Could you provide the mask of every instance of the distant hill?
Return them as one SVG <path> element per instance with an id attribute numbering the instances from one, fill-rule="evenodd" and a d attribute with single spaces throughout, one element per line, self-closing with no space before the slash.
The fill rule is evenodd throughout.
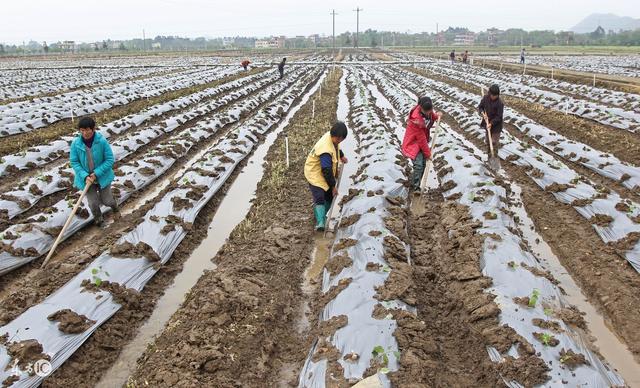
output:
<path id="1" fill-rule="evenodd" d="M 593 32 L 600 25 L 606 31 L 612 30 L 616 32 L 620 30 L 634 30 L 640 28 L 640 19 L 636 19 L 629 17 L 623 17 L 608 13 L 609 14 L 603 14 L 595 13 L 588 16 L 569 30 L 578 33 L 586 33 Z"/>

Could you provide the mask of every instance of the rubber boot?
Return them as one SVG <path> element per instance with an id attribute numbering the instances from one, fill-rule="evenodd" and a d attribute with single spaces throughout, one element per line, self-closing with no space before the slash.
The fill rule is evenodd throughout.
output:
<path id="1" fill-rule="evenodd" d="M 325 220 L 326 218 L 326 217 L 331 208 L 332 202 L 333 201 L 329 202 L 325 201 Z"/>
<path id="2" fill-rule="evenodd" d="M 325 205 L 323 204 L 321 205 L 315 205 L 314 208 L 314 214 L 316 219 L 316 223 L 315 230 L 318 231 L 324 231 L 325 227 L 326 211 Z"/>

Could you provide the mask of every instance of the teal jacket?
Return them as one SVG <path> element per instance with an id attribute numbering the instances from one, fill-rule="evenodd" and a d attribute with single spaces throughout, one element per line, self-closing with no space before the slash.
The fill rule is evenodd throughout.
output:
<path id="1" fill-rule="evenodd" d="M 93 156 L 94 166 L 94 172 L 97 178 L 97 183 L 103 188 L 107 186 L 113 181 L 115 176 L 113 171 L 114 157 L 111 148 L 106 139 L 102 134 L 96 131 L 91 150 Z M 85 187 L 85 179 L 90 173 L 87 159 L 86 148 L 81 135 L 79 135 L 72 141 L 70 152 L 70 162 L 75 174 L 74 182 L 74 186 L 82 191 Z"/>

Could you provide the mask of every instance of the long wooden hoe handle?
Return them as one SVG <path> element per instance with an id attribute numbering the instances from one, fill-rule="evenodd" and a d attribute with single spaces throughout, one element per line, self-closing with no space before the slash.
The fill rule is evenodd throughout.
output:
<path id="1" fill-rule="evenodd" d="M 62 239 L 62 237 L 67 229 L 72 219 L 76 213 L 82 201 L 88 190 L 93 183 L 89 184 L 85 183 L 85 187 L 72 210 L 68 218 L 58 236 L 40 268 L 44 268 L 52 257 L 55 250 Z"/>
<path id="2" fill-rule="evenodd" d="M 483 117 L 485 121 L 487 134 L 488 138 L 487 139 L 489 144 L 490 152 L 490 156 L 491 158 L 495 157 L 494 152 L 492 139 L 491 134 L 489 127 L 489 120 L 487 115 L 486 112 L 483 112 Z"/>

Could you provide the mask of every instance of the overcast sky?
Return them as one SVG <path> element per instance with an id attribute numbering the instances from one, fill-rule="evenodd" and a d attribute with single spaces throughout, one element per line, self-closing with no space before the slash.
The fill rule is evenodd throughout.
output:
<path id="1" fill-rule="evenodd" d="M 53 42 L 60 40 L 72 40 L 84 42 L 141 37 L 144 27 L 147 38 L 159 35 L 177 35 L 191 37 L 249 36 L 331 34 L 331 9 L 336 9 L 336 34 L 346 31 L 355 31 L 357 6 L 364 9 L 360 14 L 360 30 L 371 29 L 411 32 L 435 31 L 437 22 L 441 30 L 450 26 L 464 26 L 476 31 L 492 27 L 504 28 L 521 27 L 528 30 L 539 29 L 568 29 L 591 13 L 609 13 L 640 18 L 640 7 L 638 0 L 449 0 L 442 1 L 414 0 L 371 0 L 367 1 L 335 0 L 308 1 L 302 0 L 282 0 L 276 1 L 242 0 L 220 1 L 208 0 L 0 0 L 0 42 L 17 43 L 31 40 Z"/>

